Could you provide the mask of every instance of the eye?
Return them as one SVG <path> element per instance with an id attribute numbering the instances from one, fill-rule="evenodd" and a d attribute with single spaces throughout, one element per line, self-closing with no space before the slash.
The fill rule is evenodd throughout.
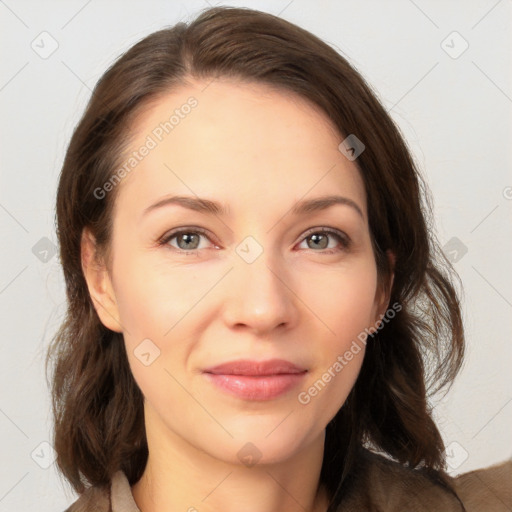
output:
<path id="1" fill-rule="evenodd" d="M 175 230 L 163 237 L 158 243 L 162 246 L 170 245 L 170 246 L 178 251 L 182 251 L 189 255 L 188 251 L 192 251 L 191 255 L 198 252 L 201 237 L 209 238 L 204 230 L 197 228 L 192 229 L 189 228 L 185 229 L 181 229 Z M 176 239 L 177 247 L 169 243 L 172 239 Z"/>
<path id="2" fill-rule="evenodd" d="M 303 240 L 306 241 L 311 240 L 312 244 L 308 244 L 308 248 L 312 249 L 316 252 L 322 252 L 326 254 L 333 254 L 348 249 L 350 245 L 350 238 L 342 232 L 331 228 L 323 227 L 321 228 L 315 228 L 307 233 Z M 341 247 L 329 247 L 329 238 L 333 238 L 336 239 Z M 317 251 L 315 249 L 328 249 L 330 250 Z"/>
<path id="3" fill-rule="evenodd" d="M 303 241 L 311 240 L 312 242 L 308 248 L 313 249 L 314 252 L 321 252 L 327 254 L 332 254 L 340 252 L 349 248 L 350 244 L 350 238 L 342 232 L 331 228 L 324 227 L 320 228 L 314 228 L 308 231 Z M 199 250 L 205 247 L 199 247 L 201 236 L 211 241 L 206 231 L 200 228 L 181 228 L 170 232 L 157 242 L 161 246 L 169 246 L 173 249 L 186 255 L 198 254 Z M 338 247 L 329 246 L 329 239 L 334 239 L 338 241 Z M 175 238 L 177 246 L 170 243 Z M 320 249 L 320 251 L 315 250 Z"/>

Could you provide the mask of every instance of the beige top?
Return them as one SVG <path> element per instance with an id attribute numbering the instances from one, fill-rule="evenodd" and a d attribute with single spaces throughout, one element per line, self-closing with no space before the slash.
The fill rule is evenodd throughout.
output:
<path id="1" fill-rule="evenodd" d="M 380 512 L 460 512 L 462 508 L 460 503 L 451 493 L 419 471 L 406 468 L 382 456 L 367 451 L 354 472 L 355 479 L 337 512 L 366 512 L 378 510 Z M 512 512 L 512 460 L 506 462 L 460 475 L 451 480 L 467 512 Z M 112 478 L 110 489 L 90 487 L 64 512 L 141 512 L 133 497 L 128 479 L 123 471 L 118 471 Z"/>
<path id="2" fill-rule="evenodd" d="M 106 490 L 98 487 L 90 487 L 69 507 L 64 512 L 141 512 L 134 499 L 131 491 L 131 487 L 125 473 L 121 471 L 117 471 L 112 478 L 110 489 Z"/>
<path id="3" fill-rule="evenodd" d="M 112 482 L 111 489 L 112 511 L 133 512 L 141 512 L 134 499 L 132 494 L 130 485 L 126 476 L 122 471 L 118 471 L 114 476 Z"/>

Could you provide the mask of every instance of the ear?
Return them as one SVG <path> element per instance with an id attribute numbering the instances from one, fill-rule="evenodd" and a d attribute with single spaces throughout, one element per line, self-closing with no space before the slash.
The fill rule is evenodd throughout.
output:
<path id="1" fill-rule="evenodd" d="M 118 332 L 122 332 L 122 326 L 119 320 L 119 314 L 111 279 L 104 262 L 99 261 L 95 239 L 88 228 L 83 228 L 81 240 L 81 261 L 82 269 L 88 288 L 91 299 L 100 320 L 104 326 L 113 331 Z"/>
<path id="2" fill-rule="evenodd" d="M 394 273 L 396 259 L 396 255 L 391 250 L 387 250 L 386 253 L 391 271 L 385 282 L 381 283 L 378 290 L 377 289 L 375 304 L 375 325 L 380 327 L 381 320 L 385 315 L 386 311 L 388 310 L 391 293 L 394 281 L 395 271 Z"/>

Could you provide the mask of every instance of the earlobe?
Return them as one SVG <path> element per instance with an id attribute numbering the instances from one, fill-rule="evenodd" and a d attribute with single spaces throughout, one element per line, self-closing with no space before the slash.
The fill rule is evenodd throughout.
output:
<path id="1" fill-rule="evenodd" d="M 81 240 L 81 261 L 82 269 L 88 288 L 91 299 L 100 320 L 105 327 L 115 332 L 122 332 L 122 328 L 119 318 L 119 314 L 115 296 L 110 277 L 106 267 L 103 262 L 99 260 L 96 248 L 95 238 L 87 227 L 83 229 Z"/>

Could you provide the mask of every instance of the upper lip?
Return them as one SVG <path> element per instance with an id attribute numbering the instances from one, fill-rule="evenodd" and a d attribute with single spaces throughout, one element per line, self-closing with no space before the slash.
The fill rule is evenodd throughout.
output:
<path id="1" fill-rule="evenodd" d="M 280 359 L 273 359 L 262 361 L 258 361 L 243 359 L 220 364 L 206 369 L 202 372 L 215 374 L 259 376 L 267 375 L 288 374 L 293 374 L 305 372 L 307 370 L 286 360 Z"/>

